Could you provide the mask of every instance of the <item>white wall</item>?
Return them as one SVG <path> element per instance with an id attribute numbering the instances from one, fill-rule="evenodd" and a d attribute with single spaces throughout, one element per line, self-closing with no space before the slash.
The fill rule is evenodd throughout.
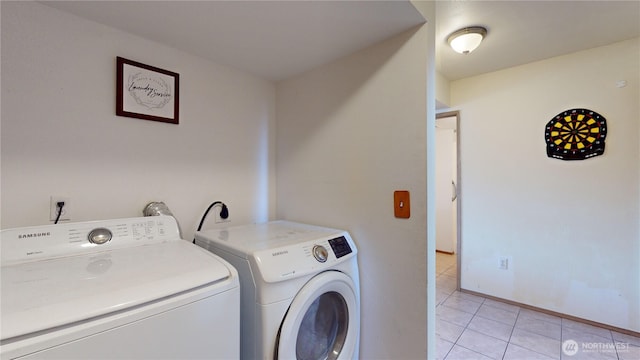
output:
<path id="1" fill-rule="evenodd" d="M 277 215 L 281 218 L 348 229 L 358 246 L 362 296 L 361 353 L 362 359 L 413 359 L 426 357 L 427 298 L 426 241 L 426 169 L 427 81 L 429 32 L 426 25 L 277 85 Z M 395 219 L 393 212 L 393 190 L 409 190 L 411 194 L 411 219 Z M 431 99 L 430 116 L 434 117 L 435 99 Z"/>
<path id="2" fill-rule="evenodd" d="M 275 87 L 272 83 L 144 39 L 67 14 L 37 3 L 18 3 L 2 1 L 2 65 L 1 160 L 2 228 L 49 224 L 49 196 L 56 195 L 69 196 L 72 221 L 141 216 L 143 207 L 150 201 L 165 201 L 180 222 L 186 238 L 191 238 L 199 220 L 207 206 L 216 199 L 229 204 L 232 224 L 267 220 L 275 211 L 274 193 Z M 119 56 L 180 73 L 180 126 L 115 116 L 115 56 Z M 212 226 L 213 216 L 206 224 Z"/>
<path id="3" fill-rule="evenodd" d="M 640 103 L 639 80 L 640 47 L 638 38 L 614 44 L 488 74 L 452 82 L 451 86 L 453 107 L 461 111 L 462 209 L 462 288 L 527 304 L 630 330 L 640 331 L 640 248 L 639 169 L 640 165 L 639 126 Z M 544 126 L 558 113 L 571 108 L 587 108 L 598 112 L 608 120 L 605 155 L 582 161 L 562 161 L 548 158 L 545 151 Z M 498 256 L 512 257 L 509 271 L 498 270 Z M 626 80 L 628 85 L 621 88 L 616 87 L 617 80 Z"/>
<path id="4" fill-rule="evenodd" d="M 435 88 L 436 92 L 437 108 L 440 109 L 448 108 L 451 103 L 451 91 L 450 86 L 451 82 L 445 77 L 436 71 L 435 76 Z"/>

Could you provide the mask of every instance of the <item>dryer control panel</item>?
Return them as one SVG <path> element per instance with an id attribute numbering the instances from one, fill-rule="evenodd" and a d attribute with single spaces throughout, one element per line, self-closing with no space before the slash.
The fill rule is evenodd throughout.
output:
<path id="1" fill-rule="evenodd" d="M 336 258 L 340 258 L 351 253 L 352 252 L 351 248 L 344 235 L 336 238 L 328 240 L 332 250 Z M 320 245 L 315 245 L 312 252 L 315 259 L 318 261 L 323 263 L 327 261 L 328 257 L 328 251 L 324 246 Z"/>
<path id="2" fill-rule="evenodd" d="M 338 264 L 351 258 L 356 255 L 355 247 L 348 233 L 345 232 L 339 236 L 335 236 L 271 249 L 268 249 L 254 252 L 255 265 L 266 282 L 276 282 L 321 271 L 333 267 Z"/>
<path id="3" fill-rule="evenodd" d="M 350 247 L 348 242 L 344 236 L 342 236 L 329 240 L 329 245 L 330 243 L 331 247 L 335 254 L 336 258 L 340 258 L 351 253 L 352 252 L 351 247 Z"/>

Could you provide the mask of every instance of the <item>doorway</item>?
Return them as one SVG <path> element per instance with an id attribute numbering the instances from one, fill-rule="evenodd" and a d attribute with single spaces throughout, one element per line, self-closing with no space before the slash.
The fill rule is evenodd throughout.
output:
<path id="1" fill-rule="evenodd" d="M 460 182 L 461 175 L 459 151 L 460 147 L 459 125 L 460 119 L 459 111 L 445 112 L 436 115 L 436 153 L 435 170 L 436 184 L 436 252 L 454 255 L 457 261 L 456 272 L 456 288 L 460 289 L 460 283 L 461 215 L 460 207 L 461 203 Z"/>

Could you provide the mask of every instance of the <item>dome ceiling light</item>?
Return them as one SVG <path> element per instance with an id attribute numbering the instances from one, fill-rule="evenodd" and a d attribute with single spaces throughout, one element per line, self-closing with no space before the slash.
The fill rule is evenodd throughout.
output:
<path id="1" fill-rule="evenodd" d="M 483 39 L 487 34 L 487 29 L 478 25 L 473 27 L 467 27 L 456 31 L 449 36 L 447 40 L 452 49 L 457 52 L 463 54 L 468 54 L 475 50 L 479 46 Z"/>

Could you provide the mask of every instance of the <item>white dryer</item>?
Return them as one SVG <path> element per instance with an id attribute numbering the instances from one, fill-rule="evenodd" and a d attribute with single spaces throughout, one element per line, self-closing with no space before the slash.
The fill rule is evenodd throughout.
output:
<path id="1" fill-rule="evenodd" d="M 229 261 L 239 271 L 241 287 L 241 359 L 296 359 L 300 360 L 337 359 L 357 359 L 359 354 L 360 322 L 360 297 L 357 249 L 348 232 L 339 230 L 283 221 L 265 223 L 196 232 L 196 243 Z"/>
<path id="2" fill-rule="evenodd" d="M 239 283 L 237 271 L 224 260 L 180 238 L 175 218 L 164 216 L 72 223 L 2 230 L 0 234 L 1 256 L 1 296 L 0 359 L 58 358 L 69 359 L 125 358 L 130 359 L 188 358 L 231 359 L 239 358 Z"/>

